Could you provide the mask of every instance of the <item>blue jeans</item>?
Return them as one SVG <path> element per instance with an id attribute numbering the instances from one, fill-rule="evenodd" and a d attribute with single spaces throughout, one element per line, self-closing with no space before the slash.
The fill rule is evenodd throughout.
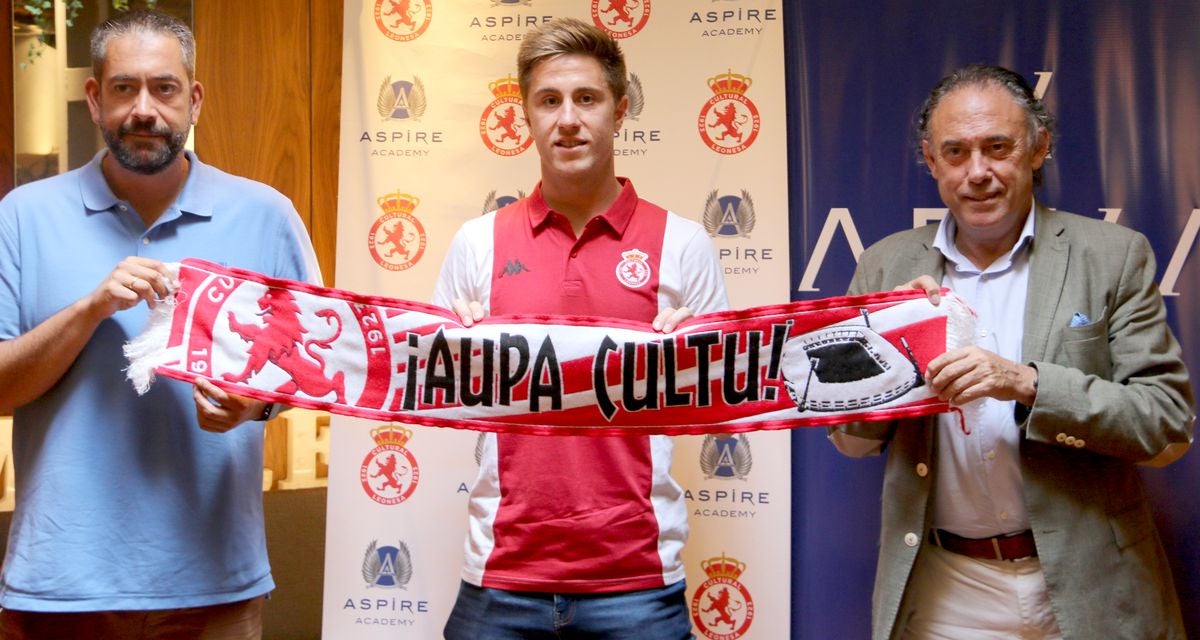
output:
<path id="1" fill-rule="evenodd" d="M 607 640 L 690 640 L 694 638 L 685 597 L 685 582 L 681 581 L 662 588 L 616 593 L 590 594 L 563 594 L 509 591 L 479 587 L 463 582 L 444 632 L 446 640 L 580 640 L 584 639 Z"/>

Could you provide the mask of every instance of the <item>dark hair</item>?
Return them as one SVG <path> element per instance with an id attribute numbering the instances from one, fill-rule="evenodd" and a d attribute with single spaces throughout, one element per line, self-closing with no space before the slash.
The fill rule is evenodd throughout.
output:
<path id="1" fill-rule="evenodd" d="M 579 54 L 597 59 L 603 69 L 614 100 L 618 101 L 627 94 L 626 67 L 623 54 L 618 43 L 609 34 L 595 26 L 577 19 L 559 17 L 537 27 L 525 35 L 518 52 L 518 79 L 523 96 L 527 96 L 533 68 L 542 61 L 562 55 Z"/>
<path id="2" fill-rule="evenodd" d="M 1003 67 L 991 65 L 972 64 L 957 69 L 942 79 L 933 89 L 920 108 L 915 123 L 916 152 L 919 163 L 924 164 L 921 143 L 930 141 L 929 121 L 932 114 L 943 98 L 957 89 L 970 86 L 979 87 L 994 85 L 1005 89 L 1027 115 L 1027 129 L 1031 147 L 1041 129 L 1046 131 L 1049 139 L 1048 151 L 1052 148 L 1056 122 L 1054 117 L 1046 108 L 1043 102 L 1035 97 L 1033 89 L 1021 75 Z M 1038 187 L 1042 182 L 1042 167 L 1033 171 L 1033 184 Z"/>
<path id="3" fill-rule="evenodd" d="M 192 31 L 185 23 L 171 15 L 156 11 L 140 9 L 121 13 L 97 26 L 92 32 L 90 41 L 93 73 L 98 82 L 102 77 L 108 42 L 113 38 L 135 33 L 157 33 L 174 38 L 179 42 L 189 83 L 194 80 L 195 72 L 196 46 Z"/>

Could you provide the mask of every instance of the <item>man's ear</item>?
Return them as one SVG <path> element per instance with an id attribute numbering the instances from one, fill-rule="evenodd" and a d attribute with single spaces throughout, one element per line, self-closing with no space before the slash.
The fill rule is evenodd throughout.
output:
<path id="1" fill-rule="evenodd" d="M 1031 159 L 1031 165 L 1034 170 L 1041 168 L 1045 160 L 1049 157 L 1050 143 L 1050 133 L 1044 128 L 1040 128 L 1035 138 L 1033 151 Z"/>
<path id="2" fill-rule="evenodd" d="M 198 121 L 202 104 L 203 96 L 204 92 L 203 87 L 198 81 L 193 81 L 191 88 L 191 111 L 190 116 L 191 120 L 191 124 L 195 125 Z"/>
<path id="3" fill-rule="evenodd" d="M 935 160 L 928 140 L 922 140 L 921 145 L 922 155 L 927 168 L 932 175 L 934 172 Z"/>
<path id="4" fill-rule="evenodd" d="M 85 81 L 84 90 L 85 96 L 93 122 L 98 125 L 100 124 L 100 96 L 101 88 L 99 83 L 94 77 L 90 77 Z"/>
<path id="5" fill-rule="evenodd" d="M 623 120 L 628 111 L 629 99 L 628 95 L 626 94 L 617 102 L 614 113 L 615 125 L 615 130 L 620 130 L 623 123 Z"/>

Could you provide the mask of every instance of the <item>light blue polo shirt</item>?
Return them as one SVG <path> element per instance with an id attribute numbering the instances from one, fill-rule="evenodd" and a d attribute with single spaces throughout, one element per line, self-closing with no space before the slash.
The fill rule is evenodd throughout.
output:
<path id="1" fill-rule="evenodd" d="M 268 563 L 262 512 L 263 425 L 252 421 L 224 434 L 204 432 L 196 422 L 191 385 L 160 377 L 146 396 L 137 396 L 124 375 L 123 343 L 144 328 L 147 306 L 142 304 L 105 319 L 63 378 L 42 397 L 14 412 L 13 447 L 17 491 L 16 506 L 0 579 L 0 607 L 33 611 L 79 611 L 192 607 L 235 601 L 267 593 L 274 587 Z M 122 258 L 134 255 L 172 262 L 191 256 L 289 279 L 316 280 L 320 274 L 303 224 L 288 199 L 266 185 L 231 175 L 201 163 L 191 151 L 189 177 L 177 200 L 148 230 L 136 212 L 112 193 L 100 172 L 101 152 L 83 168 L 17 188 L 0 202 L 0 340 L 16 338 L 96 288 Z"/>

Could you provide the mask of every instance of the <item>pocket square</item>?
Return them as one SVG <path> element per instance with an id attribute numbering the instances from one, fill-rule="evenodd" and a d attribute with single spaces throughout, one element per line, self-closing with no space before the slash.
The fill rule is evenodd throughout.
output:
<path id="1" fill-rule="evenodd" d="M 1081 312 L 1075 312 L 1072 317 L 1068 325 L 1073 328 L 1085 326 L 1091 323 L 1090 318 L 1085 314 Z"/>

